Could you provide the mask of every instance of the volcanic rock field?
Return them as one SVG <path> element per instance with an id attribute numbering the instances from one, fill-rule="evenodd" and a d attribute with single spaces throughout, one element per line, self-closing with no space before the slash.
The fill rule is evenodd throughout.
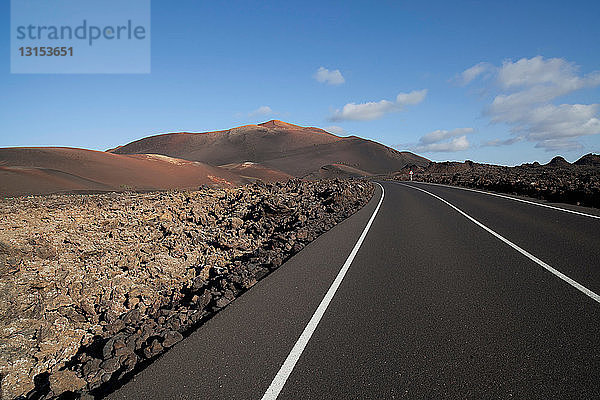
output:
<path id="1" fill-rule="evenodd" d="M 405 167 L 399 172 L 387 178 L 398 180 L 408 180 L 410 169 L 414 172 L 413 179 L 419 181 L 467 187 L 532 197 L 557 202 L 600 208 L 600 155 L 588 154 L 571 164 L 558 155 L 547 164 L 529 163 L 511 167 L 476 163 L 469 161 L 463 163 L 455 162 L 431 163 L 426 167 L 413 165 Z"/>
<path id="2" fill-rule="evenodd" d="M 322 233 L 361 208 L 373 195 L 373 184 L 357 180 L 323 180 L 310 182 L 293 179 L 285 183 L 266 184 L 261 182 L 233 188 L 204 187 L 196 191 L 174 191 L 143 193 L 116 193 L 5 198 L 0 203 L 0 360 L 2 399 L 23 398 L 47 399 L 54 398 L 102 397 L 232 301 Z"/>

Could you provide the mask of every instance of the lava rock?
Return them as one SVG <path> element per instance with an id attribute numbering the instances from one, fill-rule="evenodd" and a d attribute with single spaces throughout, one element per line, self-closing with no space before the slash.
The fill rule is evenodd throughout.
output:
<path id="1" fill-rule="evenodd" d="M 174 331 L 168 331 L 163 337 L 163 341 L 162 346 L 166 348 L 172 347 L 173 345 L 177 343 L 183 339 L 183 337 L 180 332 Z"/>
<path id="2" fill-rule="evenodd" d="M 87 385 L 86 381 L 78 377 L 75 372 L 68 370 L 62 370 L 50 375 L 49 380 L 51 390 L 55 395 L 59 395 L 65 392 L 74 392 L 81 389 Z"/>
<path id="3" fill-rule="evenodd" d="M 220 310 L 303 247 L 307 243 L 359 209 L 370 199 L 374 191 L 372 184 L 362 181 L 323 180 L 307 181 L 294 179 L 277 185 L 260 183 L 228 189 L 206 187 L 194 192 L 116 193 L 81 195 L 55 195 L 0 199 L 0 270 L 0 284 L 8 301 L 0 304 L 0 314 L 7 317 L 0 341 L 8 345 L 0 354 L 0 365 L 4 365 L 0 391 L 11 399 L 26 394 L 34 388 L 34 376 L 66 367 L 85 380 L 89 392 L 121 378 L 143 358 L 152 358 L 179 341 L 185 333 L 216 311 Z M 53 393 L 58 397 L 66 371 L 55 380 Z M 6 337 L 7 332 L 15 331 L 21 335 Z"/>
<path id="4" fill-rule="evenodd" d="M 145 348 L 144 349 L 144 356 L 147 358 L 151 358 L 159 354 L 164 351 L 164 349 L 160 342 L 156 339 L 154 339 L 151 344 L 151 345 Z"/>

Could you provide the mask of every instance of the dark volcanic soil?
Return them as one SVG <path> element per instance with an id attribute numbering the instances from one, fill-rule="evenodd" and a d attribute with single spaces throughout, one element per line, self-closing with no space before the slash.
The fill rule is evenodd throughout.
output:
<path id="1" fill-rule="evenodd" d="M 409 166 L 389 178 L 408 181 L 410 169 L 414 172 L 413 179 L 419 181 L 446 184 L 528 196 L 555 202 L 562 202 L 600 208 L 600 155 L 588 154 L 572 164 L 568 163 L 563 157 L 556 157 L 547 164 L 543 165 L 535 163 L 511 167 L 474 163 L 469 161 L 462 163 L 454 162 L 436 163 L 432 162 L 427 167 Z"/>

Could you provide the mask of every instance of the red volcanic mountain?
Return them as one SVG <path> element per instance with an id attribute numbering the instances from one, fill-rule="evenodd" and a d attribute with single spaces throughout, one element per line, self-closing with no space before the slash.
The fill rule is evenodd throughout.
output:
<path id="1" fill-rule="evenodd" d="M 234 185 L 246 182 L 239 175 L 220 168 L 197 162 L 177 159 L 161 155 L 144 154 L 136 155 L 121 155 L 89 150 L 70 148 L 0 148 L 0 196 L 14 196 L 32 194 L 42 194 L 67 191 L 120 191 L 127 190 L 192 189 L 204 184 Z"/>
<path id="2" fill-rule="evenodd" d="M 251 180 L 258 179 L 267 182 L 282 181 L 286 181 L 294 177 L 281 171 L 266 167 L 262 165 L 251 162 L 245 162 L 243 163 L 235 163 L 223 165 L 219 167 L 237 174 L 243 178 L 246 178 Z"/>
<path id="3" fill-rule="evenodd" d="M 142 139 L 106 152 L 72 148 L 0 148 L 0 196 L 10 196 L 61 192 L 184 189 L 193 189 L 205 184 L 236 185 L 259 179 L 266 181 L 285 181 L 294 176 L 310 178 L 364 176 L 394 172 L 407 165 L 428 165 L 428 160 L 408 152 L 400 152 L 375 142 L 355 137 L 339 137 L 317 128 L 302 127 L 274 120 L 258 125 L 249 125 L 218 132 L 165 134 Z"/>
<path id="4" fill-rule="evenodd" d="M 427 165 L 429 160 L 409 152 L 400 152 L 378 143 L 353 136 L 347 137 L 339 137 L 318 128 L 299 126 L 275 120 L 257 125 L 248 125 L 223 131 L 200 133 L 172 133 L 148 137 L 109 151 L 116 154 L 138 154 L 151 153 L 206 163 L 214 166 L 243 163 L 249 161 L 299 177 L 318 172 L 322 166 L 334 164 L 344 165 L 373 174 L 381 174 L 396 171 L 408 164 Z"/>

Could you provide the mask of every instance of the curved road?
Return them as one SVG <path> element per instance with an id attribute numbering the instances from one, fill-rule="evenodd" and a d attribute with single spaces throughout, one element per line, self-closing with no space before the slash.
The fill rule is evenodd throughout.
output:
<path id="1" fill-rule="evenodd" d="M 600 212 L 566 204 L 558 206 L 581 214 L 540 206 L 537 200 L 522 201 L 456 188 L 412 182 L 398 183 L 384 182 L 368 206 L 324 234 L 113 394 L 110 399 L 351 399 L 438 398 L 515 398 L 538 399 L 561 398 L 600 398 Z"/>

